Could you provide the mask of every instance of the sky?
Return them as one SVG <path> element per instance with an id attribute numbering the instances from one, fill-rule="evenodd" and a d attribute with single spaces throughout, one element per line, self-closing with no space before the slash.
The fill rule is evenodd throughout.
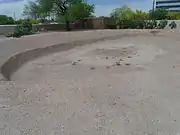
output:
<path id="1" fill-rule="evenodd" d="M 95 6 L 95 15 L 98 16 L 107 16 L 111 13 L 113 9 L 120 7 L 124 5 L 126 5 L 134 10 L 139 9 L 145 11 L 147 11 L 152 8 L 152 0 L 87 0 L 88 3 L 96 5 Z M 14 17 L 15 15 L 16 19 L 18 19 L 22 17 L 22 13 L 24 5 L 30 0 L 0 0 L 0 14 L 6 15 Z"/>

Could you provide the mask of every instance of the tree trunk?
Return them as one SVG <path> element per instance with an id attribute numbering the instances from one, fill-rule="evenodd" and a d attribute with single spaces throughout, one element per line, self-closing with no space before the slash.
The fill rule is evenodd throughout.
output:
<path id="1" fill-rule="evenodd" d="M 70 31 L 71 29 L 70 30 L 70 25 L 69 20 L 66 19 L 66 31 Z"/>
<path id="2" fill-rule="evenodd" d="M 70 28 L 70 24 L 68 14 L 67 12 L 64 14 L 66 26 L 66 31 L 70 31 L 71 29 Z"/>

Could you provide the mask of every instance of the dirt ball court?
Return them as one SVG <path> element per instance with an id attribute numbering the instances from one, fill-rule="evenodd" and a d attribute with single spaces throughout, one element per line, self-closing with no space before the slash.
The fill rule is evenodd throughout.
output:
<path id="1" fill-rule="evenodd" d="M 75 47 L 62 51 L 53 53 L 30 61 L 21 66 L 18 70 L 11 75 L 11 81 L 0 81 L 0 134 L 5 135 L 179 135 L 180 133 L 180 78 L 180 41 L 177 33 L 161 32 L 155 35 L 151 34 L 142 34 L 130 36 L 127 35 L 120 38 L 105 40 L 89 43 L 85 45 Z"/>

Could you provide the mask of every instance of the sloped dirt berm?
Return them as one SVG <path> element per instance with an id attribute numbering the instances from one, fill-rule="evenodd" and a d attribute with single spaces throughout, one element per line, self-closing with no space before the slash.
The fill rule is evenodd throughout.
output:
<path id="1" fill-rule="evenodd" d="M 39 58 L 25 64 L 13 74 L 11 76 L 11 81 L 6 82 L 1 82 L 0 89 L 0 132 L 13 135 L 76 135 L 159 135 L 176 135 L 180 134 L 180 108 L 179 104 L 180 72 L 180 41 L 176 38 L 162 35 L 158 36 L 146 35 L 139 35 L 137 36 L 126 36 L 121 38 L 90 43 L 85 46 L 80 46 L 64 51 Z"/>

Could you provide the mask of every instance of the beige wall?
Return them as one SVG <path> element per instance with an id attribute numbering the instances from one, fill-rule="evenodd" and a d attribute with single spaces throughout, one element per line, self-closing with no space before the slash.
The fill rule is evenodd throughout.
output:
<path id="1" fill-rule="evenodd" d="M 101 18 L 97 19 L 93 19 L 92 23 L 93 21 L 93 28 L 96 29 L 104 29 L 105 28 L 105 24 L 104 19 L 99 19 Z"/>
<path id="2" fill-rule="evenodd" d="M 16 25 L 0 25 L 0 35 L 8 34 L 9 33 L 13 33 L 15 30 Z"/>
<path id="3" fill-rule="evenodd" d="M 70 25 L 71 29 L 77 30 L 78 29 L 103 29 L 107 28 L 107 19 L 91 19 L 93 20 L 88 20 L 88 24 L 86 20 L 86 23 L 88 25 L 83 26 L 82 23 L 83 22 L 79 22 L 75 24 L 72 24 Z M 48 31 L 61 31 L 65 30 L 66 25 L 64 24 L 39 24 L 37 25 L 33 25 L 33 29 L 37 29 L 39 30 L 44 29 Z M 15 30 L 16 25 L 0 25 L 0 35 L 5 35 L 9 33 L 13 33 Z M 174 20 L 176 22 L 177 26 L 176 30 L 179 30 L 180 32 L 180 20 Z M 169 20 L 168 23 L 168 24 L 172 22 L 173 20 Z M 167 27 L 168 29 L 168 26 Z"/>
<path id="4" fill-rule="evenodd" d="M 75 24 L 70 24 L 70 28 L 73 29 L 77 30 L 78 29 L 102 29 L 106 28 L 105 25 L 106 25 L 104 19 L 96 18 L 91 18 L 93 19 L 88 19 L 84 21 L 79 21 Z M 66 29 L 66 25 L 64 24 L 35 24 L 37 25 L 33 25 L 33 30 L 38 30 L 38 31 L 42 30 L 53 31 L 59 31 L 64 30 Z M 13 33 L 15 31 L 16 25 L 0 25 L 0 35 L 5 35 L 11 33 Z"/>
<path id="5" fill-rule="evenodd" d="M 65 30 L 66 29 L 66 25 L 64 24 L 41 24 L 37 25 L 34 25 L 34 29 L 37 28 L 39 30 L 46 29 L 48 31 L 56 31 Z M 70 24 L 70 28 L 73 29 L 74 28 L 74 24 Z"/>
<path id="6" fill-rule="evenodd" d="M 36 25 L 33 25 L 33 30 L 40 30 L 44 29 L 48 31 L 56 31 L 65 30 L 66 26 L 65 24 L 40 24 Z M 0 35 L 5 35 L 9 33 L 13 33 L 14 32 L 17 25 L 0 25 Z M 73 30 L 74 28 L 74 24 L 70 24 L 70 26 Z"/>

